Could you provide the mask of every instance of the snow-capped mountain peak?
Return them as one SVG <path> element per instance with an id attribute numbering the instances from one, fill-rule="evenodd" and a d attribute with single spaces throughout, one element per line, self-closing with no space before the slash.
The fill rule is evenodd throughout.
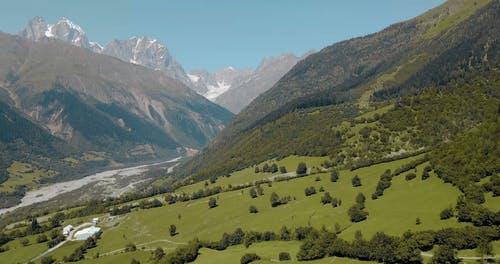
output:
<path id="1" fill-rule="evenodd" d="M 62 18 L 54 24 L 47 24 L 42 17 L 34 17 L 23 30 L 17 34 L 21 36 L 35 41 L 39 41 L 45 38 L 53 38 L 80 47 L 92 50 L 97 53 L 101 53 L 116 57 L 124 61 L 136 64 L 163 72 L 168 76 L 179 81 L 191 87 L 192 83 L 184 71 L 182 67 L 170 54 L 167 48 L 157 40 L 146 36 L 140 37 L 133 36 L 126 40 L 114 40 L 104 47 L 97 42 L 89 41 L 85 32 L 81 27 L 66 17 Z"/>

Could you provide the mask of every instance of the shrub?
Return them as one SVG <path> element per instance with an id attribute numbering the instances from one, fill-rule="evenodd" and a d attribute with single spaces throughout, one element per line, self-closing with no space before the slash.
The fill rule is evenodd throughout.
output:
<path id="1" fill-rule="evenodd" d="M 257 254 L 253 253 L 247 253 L 241 257 L 240 262 L 242 264 L 247 264 L 261 259 Z"/>
<path id="2" fill-rule="evenodd" d="M 209 209 L 210 208 L 214 208 L 218 206 L 217 203 L 216 199 L 213 197 L 211 197 L 208 202 Z"/>
<path id="3" fill-rule="evenodd" d="M 350 217 L 351 222 L 358 222 L 362 221 L 366 219 L 368 215 L 369 214 L 361 209 L 359 204 L 354 204 L 348 211 L 348 213 Z"/>
<path id="4" fill-rule="evenodd" d="M 414 173 L 408 173 L 409 174 L 406 174 L 405 178 L 408 182 L 409 181 L 413 179 L 416 178 L 416 174 Z"/>
<path id="5" fill-rule="evenodd" d="M 305 163 L 304 162 L 300 162 L 298 165 L 297 170 L 296 168 L 296 173 L 299 175 L 306 174 L 307 172 L 307 167 Z"/>
<path id="6" fill-rule="evenodd" d="M 282 261 L 291 260 L 290 254 L 287 252 L 280 252 L 279 255 L 279 260 Z"/>
<path id="7" fill-rule="evenodd" d="M 172 237 L 176 235 L 177 233 L 176 226 L 172 224 L 171 224 L 169 228 L 169 233 L 171 237 L 172 235 Z"/>
<path id="8" fill-rule="evenodd" d="M 357 187 L 362 186 L 361 180 L 358 175 L 355 175 L 352 179 L 352 185 L 353 187 Z"/>
<path id="9" fill-rule="evenodd" d="M 443 220 L 448 219 L 452 217 L 453 217 L 453 209 L 450 207 L 451 208 L 447 208 L 442 211 L 441 211 L 440 215 L 440 219 Z"/>
<path id="10" fill-rule="evenodd" d="M 316 194 L 316 191 L 315 187 L 311 186 L 312 187 L 306 187 L 305 190 L 305 196 L 312 196 L 310 195 Z"/>
<path id="11" fill-rule="evenodd" d="M 331 203 L 333 198 L 332 197 L 329 192 L 325 192 L 325 193 L 321 199 L 321 203 L 324 205 L 328 203 Z"/>
<path id="12" fill-rule="evenodd" d="M 254 214 L 257 213 L 258 213 L 258 209 L 253 205 L 250 205 L 249 210 L 249 212 Z"/>
<path id="13" fill-rule="evenodd" d="M 47 241 L 48 239 L 46 235 L 44 234 L 42 234 L 38 236 L 36 240 L 38 244 L 39 243 L 42 243 Z"/>
<path id="14" fill-rule="evenodd" d="M 331 172 L 330 178 L 331 182 L 337 182 L 339 178 L 339 176 L 338 171 L 335 170 Z"/>
<path id="15" fill-rule="evenodd" d="M 125 247 L 125 252 L 132 252 L 137 250 L 137 248 L 135 244 L 133 243 L 128 243 Z"/>
<path id="16" fill-rule="evenodd" d="M 41 259 L 41 264 L 50 264 L 55 263 L 55 259 L 51 256 L 46 256 Z"/>
<path id="17" fill-rule="evenodd" d="M 421 178 L 423 180 L 425 180 L 429 178 L 430 176 L 428 172 L 424 170 L 422 173 Z"/>

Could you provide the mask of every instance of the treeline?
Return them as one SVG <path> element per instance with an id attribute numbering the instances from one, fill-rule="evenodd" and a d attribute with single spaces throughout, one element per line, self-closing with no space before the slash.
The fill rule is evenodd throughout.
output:
<path id="1" fill-rule="evenodd" d="M 338 237 L 339 232 L 330 232 L 324 228 L 318 230 L 310 226 L 291 229 L 284 225 L 278 233 L 270 231 L 263 232 L 253 231 L 243 231 L 240 227 L 231 233 L 224 233 L 219 241 L 201 241 L 197 239 L 190 242 L 185 246 L 180 247 L 166 255 L 161 254 L 156 258 L 160 263 L 177 264 L 187 263 L 196 260 L 200 248 L 207 248 L 221 251 L 231 246 L 242 245 L 248 248 L 251 244 L 267 241 L 303 241 L 297 256 L 298 261 L 313 260 L 331 256 L 344 257 L 388 263 L 422 263 L 421 251 L 428 251 L 436 245 L 445 246 L 456 250 L 477 248 L 481 243 L 487 243 L 500 239 L 500 227 L 496 226 L 490 227 L 479 227 L 447 228 L 435 231 L 405 232 L 401 237 L 388 235 L 378 231 L 370 240 L 364 239 L 361 232 L 357 231 L 354 240 L 350 242 Z"/>
<path id="2" fill-rule="evenodd" d="M 310 233 L 304 241 L 297 255 L 297 260 L 309 260 L 318 259 L 330 256 L 345 257 L 387 263 L 422 263 L 421 251 L 427 251 L 433 248 L 434 245 L 442 245 L 450 248 L 459 250 L 476 248 L 480 243 L 493 241 L 500 239 L 500 228 L 496 226 L 477 228 L 470 227 L 460 228 L 448 228 L 436 231 L 405 232 L 401 237 L 387 235 L 382 232 L 378 232 L 369 240 L 365 240 L 362 236 L 361 232 L 356 232 L 355 238 L 351 243 L 345 240 L 336 236 L 336 234 L 325 231 L 320 232 L 316 231 Z"/>

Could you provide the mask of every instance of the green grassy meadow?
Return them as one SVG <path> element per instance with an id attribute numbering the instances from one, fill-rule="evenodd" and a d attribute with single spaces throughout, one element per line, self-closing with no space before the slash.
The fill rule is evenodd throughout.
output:
<path id="1" fill-rule="evenodd" d="M 466 223 L 460 223 L 454 218 L 440 221 L 439 214 L 443 209 L 454 205 L 460 192 L 450 184 L 446 184 L 432 173 L 430 178 L 424 181 L 420 177 L 423 169 L 428 163 L 421 164 L 414 169 L 393 178 L 391 187 L 384 191 L 384 195 L 375 200 L 371 198 L 381 174 L 388 168 L 392 171 L 422 156 L 416 156 L 363 168 L 352 171 L 342 169 L 338 182 L 330 182 L 330 172 L 319 173 L 285 181 L 262 184 L 264 194 L 255 198 L 250 197 L 248 188 L 240 190 L 223 192 L 215 195 L 218 206 L 212 209 L 208 208 L 208 197 L 150 209 L 135 209 L 130 213 L 116 216 L 98 215 L 103 221 L 98 225 L 104 230 L 97 247 L 88 250 L 82 263 L 125 263 L 134 258 L 144 263 L 150 262 L 150 252 L 158 247 L 163 248 L 167 253 L 195 238 L 212 241 L 219 240 L 223 233 L 229 233 L 238 228 L 263 232 L 272 231 L 278 233 L 284 225 L 292 229 L 303 226 L 312 226 L 319 229 L 323 227 L 333 232 L 337 223 L 343 230 L 339 237 L 349 240 L 353 239 L 355 231 L 360 230 L 365 238 L 369 238 L 379 230 L 391 235 L 400 235 L 408 230 L 416 231 L 470 225 Z M 247 249 L 242 246 L 233 246 L 223 251 L 216 251 L 203 248 L 195 263 L 221 263 L 222 258 L 236 264 L 244 253 L 255 252 L 264 258 L 258 263 L 272 263 L 280 251 L 289 252 L 294 259 L 301 243 L 297 241 L 284 242 L 274 241 L 253 244 Z M 8 243 L 10 250 L 0 254 L 0 263 L 8 263 L 13 259 L 21 263 L 33 258 L 46 250 L 46 245 L 35 243 L 36 236 L 29 236 L 30 245 L 24 248 L 17 239 Z M 233 186 L 271 177 L 271 173 L 255 173 L 253 167 L 232 173 L 229 177 L 219 177 L 214 184 L 208 184 L 207 189 L 218 185 L 225 189 L 229 184 Z M 366 210 L 369 214 L 367 220 L 357 223 L 351 223 L 346 210 L 355 203 L 355 198 L 358 193 L 363 193 L 366 197 Z M 325 157 L 305 157 L 291 156 L 279 161 L 271 160 L 268 164 L 275 162 L 280 166 L 285 166 L 289 172 L 294 171 L 299 162 L 305 162 L 309 168 L 314 166 L 319 168 Z M 71 254 L 83 242 L 69 242 L 49 255 L 59 260 Z M 342 201 L 341 206 L 335 208 L 330 204 L 323 205 L 319 202 L 325 192 L 319 192 L 320 188 Z M 291 196 L 291 201 L 287 204 L 272 208 L 269 197 L 274 191 L 280 196 Z M 181 187 L 176 193 L 191 193 L 205 187 L 203 182 Z M 310 263 L 357 263 L 360 261 L 335 258 L 325 258 Z M 63 225 L 69 224 L 76 225 L 90 220 L 95 215 L 67 220 Z M 498 208 L 497 197 L 487 196 L 487 205 L 492 208 Z M 353 188 L 351 180 L 356 174 L 361 178 L 362 186 Z M 136 244 L 138 250 L 134 252 L 125 252 L 123 248 L 130 243 Z M 305 196 L 304 189 L 310 186 L 316 187 L 317 194 Z M 176 225 L 178 234 L 172 238 L 169 234 L 170 224 Z M 417 178 L 407 181 L 404 176 L 411 171 L 417 174 Z M 249 205 L 256 206 L 259 212 L 255 214 L 249 214 Z M 420 218 L 421 223 L 417 225 L 416 218 Z M 93 259 L 98 253 L 99 259 Z M 156 197 L 162 199 L 164 194 Z"/>

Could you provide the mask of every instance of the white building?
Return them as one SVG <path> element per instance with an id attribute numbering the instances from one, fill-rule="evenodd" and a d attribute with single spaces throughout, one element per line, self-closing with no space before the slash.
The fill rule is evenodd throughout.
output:
<path id="1" fill-rule="evenodd" d="M 93 218 L 92 221 L 93 225 L 95 225 L 99 222 L 99 218 Z"/>
<path id="2" fill-rule="evenodd" d="M 68 236 L 70 233 L 74 228 L 72 225 L 68 225 L 64 227 L 63 230 L 63 234 L 64 236 Z"/>
<path id="3" fill-rule="evenodd" d="M 93 226 L 88 228 L 80 230 L 75 233 L 74 238 L 76 240 L 85 240 L 90 237 L 97 233 L 101 230 L 101 228 Z"/>

